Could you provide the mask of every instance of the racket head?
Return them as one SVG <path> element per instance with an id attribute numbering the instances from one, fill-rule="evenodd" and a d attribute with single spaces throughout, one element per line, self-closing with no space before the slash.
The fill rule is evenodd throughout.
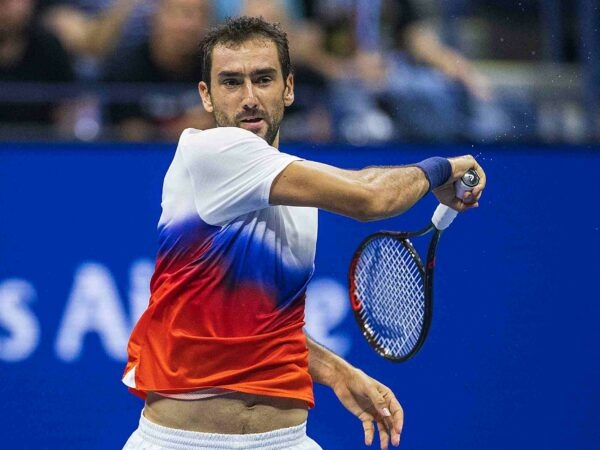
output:
<path id="1" fill-rule="evenodd" d="M 378 232 L 366 238 L 355 251 L 349 270 L 349 295 L 355 318 L 366 340 L 379 355 L 393 362 L 404 362 L 416 354 L 425 341 L 431 323 L 432 311 L 432 301 L 431 276 L 433 265 L 426 268 L 409 238 L 423 234 L 423 230 L 417 233 Z"/>

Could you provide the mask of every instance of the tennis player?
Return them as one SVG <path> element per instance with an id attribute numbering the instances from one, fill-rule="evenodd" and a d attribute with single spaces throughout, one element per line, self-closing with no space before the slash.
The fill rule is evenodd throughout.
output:
<path id="1" fill-rule="evenodd" d="M 214 115 L 219 128 L 205 130 L 187 129 L 183 133 L 164 181 L 158 252 L 149 306 L 133 330 L 128 347 L 129 358 L 122 381 L 146 402 L 138 427 L 126 444 L 124 449 L 320 449 L 306 434 L 307 410 L 314 406 L 312 381 L 331 387 L 343 405 L 361 420 L 367 446 L 372 443 L 377 425 L 381 448 L 399 444 L 404 413 L 392 390 L 307 337 L 303 332 L 305 291 L 313 273 L 319 208 L 365 221 L 400 215 L 432 189 L 442 202 L 461 211 L 476 206 L 485 182 L 485 175 L 473 157 L 432 158 L 413 165 L 348 171 L 278 152 L 280 124 L 286 107 L 294 102 L 294 83 L 286 35 L 278 26 L 253 17 L 230 20 L 211 31 L 202 41 L 203 73 L 198 89 L 205 109 Z M 473 167 L 483 176 L 479 187 L 462 200 L 454 198 L 453 182 Z"/>

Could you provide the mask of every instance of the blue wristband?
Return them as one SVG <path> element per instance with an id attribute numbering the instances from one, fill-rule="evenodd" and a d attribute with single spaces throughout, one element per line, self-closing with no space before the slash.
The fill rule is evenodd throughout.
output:
<path id="1" fill-rule="evenodd" d="M 452 173 L 452 167 L 448 159 L 441 157 L 432 157 L 415 164 L 415 166 L 420 168 L 425 174 L 430 184 L 430 190 L 437 188 L 447 182 Z"/>

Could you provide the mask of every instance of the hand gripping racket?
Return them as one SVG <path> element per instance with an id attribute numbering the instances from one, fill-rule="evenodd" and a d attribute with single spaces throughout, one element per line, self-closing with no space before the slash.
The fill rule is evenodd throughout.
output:
<path id="1" fill-rule="evenodd" d="M 441 234 L 452 222 L 458 213 L 453 209 L 441 204 L 436 209 L 429 225 L 417 232 L 401 232 L 381 231 L 368 236 L 359 246 L 355 252 L 350 265 L 349 274 L 349 292 L 352 309 L 364 336 L 373 349 L 384 358 L 396 362 L 406 361 L 417 353 L 425 341 L 430 327 L 432 316 L 433 279 L 436 250 Z M 479 184 L 480 178 L 476 171 L 471 168 L 455 185 L 456 196 L 462 199 L 465 192 L 470 191 Z M 410 239 L 426 234 L 434 229 L 428 249 L 425 266 Z"/>

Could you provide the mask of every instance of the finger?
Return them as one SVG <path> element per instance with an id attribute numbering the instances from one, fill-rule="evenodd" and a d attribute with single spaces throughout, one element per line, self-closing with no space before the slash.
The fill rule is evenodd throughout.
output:
<path id="1" fill-rule="evenodd" d="M 481 193 L 477 196 L 475 196 L 471 193 L 468 195 L 465 194 L 463 201 L 464 207 L 465 205 L 464 210 L 465 210 L 478 207 L 479 205 L 478 201 L 481 196 Z"/>
<path id="2" fill-rule="evenodd" d="M 377 420 L 377 425 L 379 433 L 380 445 L 381 450 L 386 450 L 388 449 L 389 441 L 389 436 L 388 429 L 385 423 L 381 420 Z"/>
<path id="3" fill-rule="evenodd" d="M 384 427 L 387 435 L 388 445 L 391 441 L 393 445 L 394 439 L 397 434 L 394 429 L 394 425 L 393 422 L 392 417 L 388 417 L 390 418 L 382 418 L 380 421 Z"/>
<path id="4" fill-rule="evenodd" d="M 378 413 L 383 417 L 390 417 L 391 413 L 388 407 L 388 403 L 384 397 L 385 387 L 381 391 L 377 384 L 371 383 L 367 388 L 366 394 Z"/>
<path id="5" fill-rule="evenodd" d="M 400 443 L 400 440 L 404 422 L 404 413 L 398 402 L 398 409 L 393 410 L 391 421 L 392 425 L 389 427 L 392 445 L 397 447 Z"/>
<path id="6" fill-rule="evenodd" d="M 459 212 L 462 212 L 470 208 L 472 205 L 466 203 L 462 200 L 457 198 L 454 198 L 451 202 L 451 203 L 450 207 L 455 210 Z"/>
<path id="7" fill-rule="evenodd" d="M 398 401 L 395 396 L 394 397 L 392 393 L 392 397 L 390 400 L 390 410 L 393 416 L 389 419 L 391 420 L 393 433 L 398 435 L 398 442 L 399 440 L 399 436 L 402 432 L 404 421 L 404 413 L 403 409 Z"/>
<path id="8" fill-rule="evenodd" d="M 390 417 L 382 417 L 387 427 L 388 432 L 392 445 L 398 446 L 400 441 L 400 436 L 402 431 L 404 419 L 404 413 L 400 404 L 391 390 L 384 386 L 383 389 L 385 389 L 383 395 L 387 402 L 391 415 Z"/>
<path id="9" fill-rule="evenodd" d="M 482 195 L 483 191 L 483 189 L 481 188 L 475 188 L 472 192 L 473 198 L 474 196 L 474 201 L 478 201 Z"/>
<path id="10" fill-rule="evenodd" d="M 453 182 L 459 179 L 466 173 L 469 168 L 475 167 L 476 163 L 472 155 L 465 155 L 458 157 L 448 159 L 451 163 L 452 169 L 452 176 L 450 180 Z"/>
<path id="11" fill-rule="evenodd" d="M 477 172 L 480 178 L 479 183 L 477 187 L 481 190 L 485 188 L 487 181 L 487 177 L 485 172 L 481 166 L 475 160 L 475 169 Z"/>
<path id="12" fill-rule="evenodd" d="M 382 417 L 389 426 L 391 427 L 393 423 L 394 413 L 402 409 L 392 390 L 386 386 L 378 382 L 376 383 L 378 384 L 377 388 L 380 393 L 384 399 L 386 407 L 385 409 L 391 413 L 388 415 L 382 415 Z"/>
<path id="13" fill-rule="evenodd" d="M 483 189 L 479 188 L 475 188 L 471 193 L 470 199 L 466 202 L 474 205 L 474 204 L 478 203 L 483 193 Z"/>
<path id="14" fill-rule="evenodd" d="M 462 199 L 464 203 L 469 204 L 474 203 L 474 196 L 473 192 L 469 191 L 468 191 L 463 194 L 463 199 Z"/>
<path id="15" fill-rule="evenodd" d="M 365 439 L 365 445 L 369 446 L 372 444 L 374 436 L 375 429 L 372 421 L 368 420 L 363 420 L 362 423 Z"/>
<path id="16" fill-rule="evenodd" d="M 475 186 L 471 192 L 476 196 L 481 194 L 485 188 L 485 183 L 481 181 L 482 179 L 480 178 L 480 181 L 476 187 Z"/>

